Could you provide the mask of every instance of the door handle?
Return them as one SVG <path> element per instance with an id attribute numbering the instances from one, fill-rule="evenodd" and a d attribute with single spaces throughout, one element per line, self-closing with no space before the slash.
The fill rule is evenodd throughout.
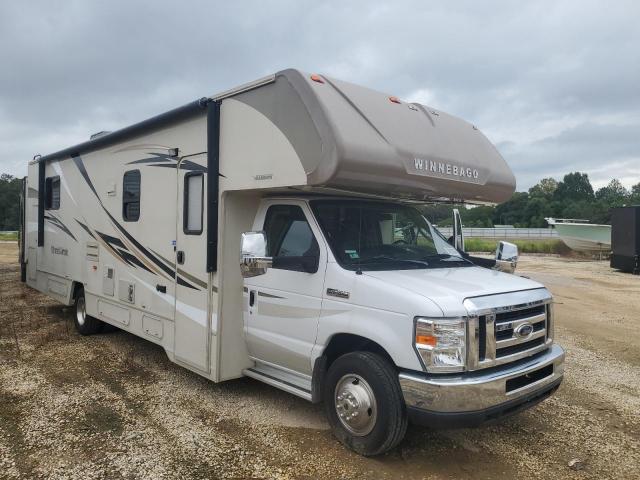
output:
<path id="1" fill-rule="evenodd" d="M 176 258 L 178 264 L 184 264 L 185 256 L 185 255 L 184 251 L 180 250 L 181 251 L 177 251 Z"/>
<path id="2" fill-rule="evenodd" d="M 249 293 L 249 306 L 252 307 L 255 305 L 256 292 L 255 290 L 251 290 Z"/>

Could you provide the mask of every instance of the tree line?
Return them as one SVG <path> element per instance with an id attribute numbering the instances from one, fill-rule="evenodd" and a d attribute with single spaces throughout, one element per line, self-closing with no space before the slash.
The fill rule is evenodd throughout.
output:
<path id="1" fill-rule="evenodd" d="M 551 178 L 544 178 L 526 192 L 515 192 L 511 199 L 497 206 L 480 206 L 469 209 L 461 209 L 463 224 L 468 227 L 492 227 L 496 225 L 512 225 L 516 227 L 542 228 L 548 226 L 545 217 L 583 219 L 594 223 L 609 224 L 611 219 L 610 208 L 626 205 L 640 205 L 640 182 L 634 185 L 630 190 L 625 188 L 618 179 L 613 179 L 604 187 L 594 190 L 586 173 L 573 172 L 565 175 L 561 182 Z M 424 215 L 439 226 L 447 226 L 451 224 L 451 210 L 457 206 L 451 205 L 436 205 L 423 207 Z"/>
<path id="2" fill-rule="evenodd" d="M 18 230 L 19 226 L 19 200 L 22 180 L 7 174 L 2 174 L 0 177 L 0 231 L 11 230 L 11 231 Z"/>
<path id="3" fill-rule="evenodd" d="M 612 179 L 606 186 L 594 191 L 587 174 L 579 172 L 568 173 L 561 181 L 550 178 L 544 178 L 526 192 L 517 192 L 506 202 L 496 206 L 478 206 L 474 208 L 461 210 L 464 225 L 468 227 L 492 227 L 496 225 L 512 225 L 518 227 L 547 227 L 545 217 L 584 219 L 594 223 L 610 223 L 610 208 L 625 205 L 640 204 L 640 182 L 628 190 L 616 179 Z M 0 177 L 0 230 L 17 230 L 19 226 L 19 198 L 22 180 L 3 173 Z M 451 212 L 455 205 L 437 204 L 422 207 L 423 212 L 432 222 L 442 226 L 451 225 Z"/>

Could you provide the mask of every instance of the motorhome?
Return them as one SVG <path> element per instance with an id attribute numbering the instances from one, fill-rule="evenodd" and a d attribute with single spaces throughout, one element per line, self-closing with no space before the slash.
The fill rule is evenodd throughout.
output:
<path id="1" fill-rule="evenodd" d="M 381 454 L 401 442 L 409 421 L 432 427 L 480 424 L 528 408 L 552 394 L 562 381 L 564 352 L 553 340 L 553 297 L 543 285 L 511 273 L 517 257 L 512 245 L 502 244 L 495 260 L 477 259 L 466 254 L 459 219 L 452 239 L 444 239 L 421 213 L 419 205 L 436 202 L 498 203 L 509 199 L 515 189 L 515 176 L 495 148 L 475 126 L 439 110 L 322 75 L 287 70 L 186 105 L 118 131 L 98 134 L 84 143 L 44 156 L 34 156 L 25 179 L 20 257 L 23 282 L 74 309 L 74 324 L 82 335 L 96 334 L 108 323 L 163 347 L 170 360 L 216 383 L 247 376 L 324 406 L 335 437 L 363 456 Z"/>

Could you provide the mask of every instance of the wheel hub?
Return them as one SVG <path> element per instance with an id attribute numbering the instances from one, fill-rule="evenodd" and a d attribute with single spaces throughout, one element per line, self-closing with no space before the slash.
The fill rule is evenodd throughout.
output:
<path id="1" fill-rule="evenodd" d="M 371 388 L 367 382 L 360 375 L 351 374 L 343 376 L 336 385 L 334 402 L 338 417 L 345 428 L 353 434 L 359 436 L 364 436 L 371 432 L 376 423 L 377 413 L 377 407 L 375 397 Z"/>

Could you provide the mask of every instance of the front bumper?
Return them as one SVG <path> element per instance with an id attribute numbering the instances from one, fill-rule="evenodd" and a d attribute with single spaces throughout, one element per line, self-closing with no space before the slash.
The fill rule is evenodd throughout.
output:
<path id="1" fill-rule="evenodd" d="M 446 427 L 450 428 L 476 425 L 508 415 L 513 414 L 530 407 L 550 396 L 558 387 L 562 380 L 564 368 L 564 351 L 559 345 L 552 345 L 549 349 L 536 355 L 504 366 L 456 375 L 439 376 L 404 372 L 398 376 L 410 419 L 414 423 L 435 427 Z"/>

